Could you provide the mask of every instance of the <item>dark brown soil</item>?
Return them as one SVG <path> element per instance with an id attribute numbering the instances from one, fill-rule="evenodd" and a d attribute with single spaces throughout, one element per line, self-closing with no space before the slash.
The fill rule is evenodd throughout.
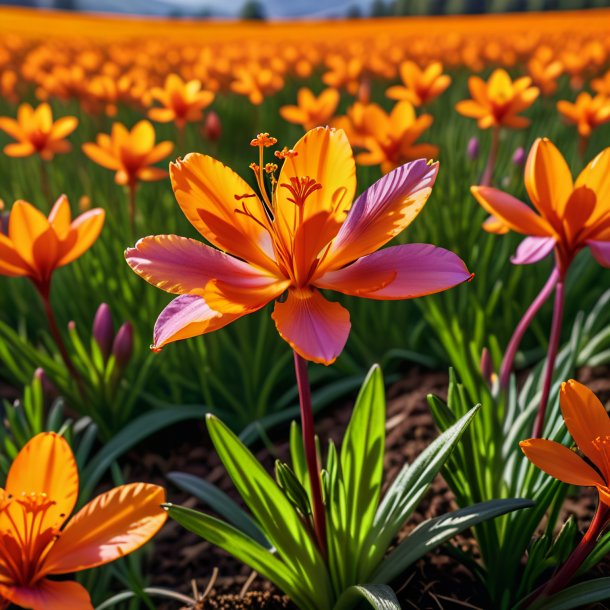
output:
<path id="1" fill-rule="evenodd" d="M 214 585 L 198 606 L 201 610 L 232 608 L 263 608 L 267 610 L 294 608 L 272 585 L 259 577 L 251 578 L 251 570 L 224 552 L 187 532 L 170 520 L 156 539 L 154 555 L 149 567 L 151 584 L 192 595 L 194 582 L 199 593 L 205 590 L 215 569 Z M 431 392 L 445 398 L 447 386 L 447 375 L 414 369 L 388 391 L 386 456 L 385 463 L 386 485 L 392 480 L 406 461 L 411 462 L 438 434 L 427 406 L 426 395 Z M 214 452 L 203 424 L 191 424 L 165 432 L 142 454 L 132 456 L 132 470 L 128 476 L 162 484 L 168 488 L 168 500 L 174 503 L 201 508 L 196 501 L 177 490 L 164 478 L 164 474 L 173 471 L 187 472 L 207 479 L 240 501 Z M 400 580 L 393 583 L 403 607 L 421 610 L 481 609 L 493 610 L 481 586 L 467 569 L 458 563 L 445 550 L 440 549 L 424 557 Z M 421 521 L 457 508 L 444 481 L 439 476 L 400 535 L 401 540 Z M 321 438 L 339 440 L 351 414 L 352 403 L 348 402 L 343 407 L 322 414 L 316 423 L 316 429 Z M 565 508 L 567 514 L 574 514 L 582 528 L 586 527 L 595 507 L 595 493 L 585 493 L 575 498 L 567 499 Z M 270 471 L 275 457 L 288 458 L 287 433 L 285 429 L 272 433 L 273 454 L 265 447 L 254 452 Z M 582 369 L 580 376 L 604 401 L 610 397 L 610 377 L 605 370 Z M 464 548 L 473 546 L 472 538 L 465 536 L 453 541 Z M 596 570 L 598 576 L 607 573 L 609 564 L 605 564 Z M 158 608 L 176 608 L 175 602 Z M 242 588 L 247 588 L 248 592 L 243 596 Z"/>

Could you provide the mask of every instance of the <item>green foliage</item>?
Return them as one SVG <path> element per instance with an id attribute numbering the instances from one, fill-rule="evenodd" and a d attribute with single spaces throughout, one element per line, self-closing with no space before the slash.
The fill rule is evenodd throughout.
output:
<path id="1" fill-rule="evenodd" d="M 263 467 L 230 429 L 213 416 L 207 416 L 208 429 L 217 452 L 270 548 L 251 536 L 251 521 L 236 513 L 231 502 L 227 503 L 233 525 L 198 511 L 169 504 L 167 509 L 171 517 L 193 532 L 231 553 L 277 585 L 303 610 L 326 608 L 341 610 L 355 607 L 362 597 L 374 607 L 389 610 L 398 607 L 395 596 L 387 584 L 424 554 L 467 528 L 508 512 L 533 506 L 529 500 L 503 500 L 484 503 L 424 522 L 393 551 L 387 552 L 393 541 L 456 446 L 478 410 L 474 408 L 441 435 L 410 465 L 406 465 L 389 488 L 384 498 L 380 498 L 385 440 L 385 400 L 381 369 L 373 367 L 362 386 L 339 453 L 331 441 L 328 449 L 325 468 L 320 473 L 323 483 L 327 528 L 327 556 L 321 554 L 314 536 L 309 508 L 312 504 L 304 463 L 303 448 L 296 425 L 291 430 L 292 467 L 281 463 L 276 468 L 277 484 L 266 472 Z M 205 489 L 194 480 L 174 473 L 171 477 L 199 492 Z M 223 497 L 215 493 L 215 500 L 205 499 L 221 514 L 225 514 Z"/>

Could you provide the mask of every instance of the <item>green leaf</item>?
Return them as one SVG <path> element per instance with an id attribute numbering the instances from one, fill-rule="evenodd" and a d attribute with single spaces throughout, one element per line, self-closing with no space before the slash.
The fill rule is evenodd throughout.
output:
<path id="1" fill-rule="evenodd" d="M 368 580 L 371 572 L 375 569 L 396 535 L 406 520 L 411 514 L 435 477 L 446 461 L 479 408 L 478 404 L 432 442 L 411 465 L 405 465 L 388 490 L 379 507 L 372 527 L 365 542 L 360 564 L 359 575 L 361 580 Z"/>
<path id="2" fill-rule="evenodd" d="M 310 598 L 308 588 L 298 574 L 292 567 L 270 551 L 236 528 L 216 518 L 188 508 L 167 504 L 165 508 L 170 516 L 188 530 L 229 553 L 245 563 L 272 582 L 291 598 L 293 602 L 303 610 L 316 610 L 320 607 L 315 599 Z"/>
<path id="3" fill-rule="evenodd" d="M 207 418 L 207 426 L 214 446 L 229 475 L 244 501 L 249 507 L 267 538 L 275 547 L 282 558 L 293 567 L 294 571 L 300 574 L 303 584 L 307 590 L 314 592 L 320 607 L 328 607 L 332 598 L 331 586 L 325 563 L 315 542 L 295 509 L 271 477 L 235 434 L 217 418 L 209 414 Z"/>
<path id="4" fill-rule="evenodd" d="M 401 607 L 393 590 L 388 585 L 370 584 L 365 585 L 355 585 L 344 591 L 333 610 L 354 610 L 363 599 L 367 601 L 369 605 L 377 610 L 401 610 Z"/>
<path id="5" fill-rule="evenodd" d="M 202 418 L 206 412 L 206 407 L 195 406 L 197 407 L 179 407 L 149 412 L 138 417 L 128 424 L 107 443 L 103 447 L 89 463 L 81 474 L 81 480 L 83 484 L 80 495 L 80 504 L 90 498 L 99 481 L 106 471 L 116 459 L 134 446 L 154 433 L 171 425 L 185 420 Z"/>
<path id="6" fill-rule="evenodd" d="M 377 582 L 388 582 L 403 572 L 416 560 L 462 531 L 480 523 L 512 511 L 534 506 L 534 502 L 527 499 L 502 499 L 480 503 L 425 521 L 415 528 L 409 537 L 399 544 L 383 561 L 375 572 L 373 578 Z"/>
<path id="7" fill-rule="evenodd" d="M 604 577 L 583 582 L 569 587 L 554 595 L 544 599 L 540 599 L 531 606 L 531 610 L 570 610 L 587 606 L 596 602 L 602 601 L 610 598 L 610 577 Z"/>
<path id="8" fill-rule="evenodd" d="M 372 525 L 378 505 L 383 475 L 383 463 L 385 443 L 385 396 L 382 373 L 378 365 L 371 368 L 358 395 L 350 421 L 341 447 L 340 460 L 345 490 L 347 512 L 346 516 L 347 534 L 350 547 L 344 551 L 357 563 L 360 548 Z"/>
<path id="9" fill-rule="evenodd" d="M 227 494 L 211 483 L 205 480 L 190 474 L 179 472 L 170 472 L 166 476 L 169 480 L 182 490 L 193 495 L 197 499 L 206 504 L 216 512 L 226 518 L 231 524 L 263 546 L 271 548 L 270 543 L 248 514 L 239 507 Z"/>

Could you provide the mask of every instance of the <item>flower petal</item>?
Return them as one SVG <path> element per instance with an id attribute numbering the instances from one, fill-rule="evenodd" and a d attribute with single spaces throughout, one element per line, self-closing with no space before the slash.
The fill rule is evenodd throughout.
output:
<path id="1" fill-rule="evenodd" d="M 604 267 L 610 268 L 610 242 L 604 241 L 588 240 L 586 244 L 590 249 L 593 256 L 598 263 Z"/>
<path id="2" fill-rule="evenodd" d="M 178 297 L 169 303 L 167 307 L 161 312 L 155 324 L 153 339 L 153 349 L 159 350 L 169 343 L 214 331 L 230 323 L 243 315 L 222 314 L 210 308 L 203 297 L 187 294 Z"/>
<path id="3" fill-rule="evenodd" d="M 19 255 L 13 245 L 11 240 L 5 235 L 0 232 L 0 275 L 5 275 L 10 277 L 14 277 L 30 275 L 33 271 L 30 267 Z"/>
<path id="4" fill-rule="evenodd" d="M 64 240 L 68 235 L 70 229 L 71 219 L 71 211 L 69 202 L 66 195 L 61 195 L 55 203 L 48 217 L 48 221 L 56 232 L 57 236 L 60 240 Z"/>
<path id="5" fill-rule="evenodd" d="M 535 237 L 529 236 L 522 240 L 517 249 L 514 256 L 511 257 L 511 262 L 516 265 L 529 264 L 535 263 L 543 259 L 552 252 L 556 244 L 555 238 L 551 237 Z"/>
<path id="6" fill-rule="evenodd" d="M 539 138 L 534 142 L 527 159 L 525 170 L 525 185 L 532 202 L 541 214 L 549 221 L 562 216 L 568 199 L 573 189 L 573 182 L 570 170 L 564 158 L 551 141 L 545 138 Z"/>
<path id="7" fill-rule="evenodd" d="M 65 243 L 61 244 L 62 252 L 61 257 L 57 264 L 58 267 L 65 265 L 77 259 L 89 249 L 95 242 L 99 236 L 103 227 L 105 219 L 105 211 L 100 208 L 94 208 L 77 217 L 70 225 L 70 233 L 68 238 Z"/>
<path id="8" fill-rule="evenodd" d="M 493 187 L 479 186 L 472 186 L 471 191 L 478 202 L 487 212 L 502 222 L 514 231 L 522 234 L 547 237 L 553 234 L 552 228 L 546 219 L 535 213 L 529 206 L 512 196 Z"/>
<path id="9" fill-rule="evenodd" d="M 58 119 L 52 126 L 50 134 L 50 138 L 56 140 L 62 139 L 66 137 L 74 131 L 78 125 L 78 118 L 71 116 L 66 116 Z"/>
<path id="10" fill-rule="evenodd" d="M 426 244 L 407 244 L 389 247 L 361 258 L 351 265 L 335 271 L 329 271 L 316 281 L 316 286 L 339 291 L 343 293 L 367 298 L 384 300 L 414 298 L 439 292 L 450 288 L 470 279 L 472 275 L 458 256 L 447 250 Z"/>
<path id="11" fill-rule="evenodd" d="M 272 315 L 279 333 L 299 355 L 308 360 L 329 365 L 333 363 L 342 351 L 348 338 L 351 325 L 349 319 L 349 313 L 341 304 L 327 300 L 316 290 L 301 289 L 303 290 L 290 290 L 286 302 L 277 301 Z"/>
<path id="12" fill-rule="evenodd" d="M 430 165 L 422 159 L 401 166 L 383 177 L 362 193 L 354 203 L 346 219 L 333 242 L 321 269 L 336 268 L 344 265 L 376 250 L 384 245 L 408 226 L 422 209 L 431 192 L 438 170 L 438 163 Z"/>
<path id="13" fill-rule="evenodd" d="M 600 470 L 610 482 L 610 471 L 606 466 L 608 460 L 603 452 L 592 443 L 599 437 L 610 437 L 610 419 L 606 410 L 595 394 L 587 387 L 574 380 L 570 380 L 562 384 L 560 392 L 560 405 L 563 418 L 570 433 L 579 448 Z"/>
<path id="14" fill-rule="evenodd" d="M 592 190 L 596 196 L 596 206 L 588 222 L 589 225 L 593 225 L 597 221 L 610 212 L 610 147 L 604 150 L 595 157 L 582 171 L 579 175 L 575 183 L 576 188 L 585 186 Z"/>
<path id="15" fill-rule="evenodd" d="M 527 458 L 537 467 L 556 479 L 572 485 L 587 486 L 604 485 L 603 481 L 597 472 L 573 451 L 563 445 L 550 440 L 536 438 L 520 442 L 520 446 Z"/>
<path id="16" fill-rule="evenodd" d="M 98 496 L 82 508 L 69 522 L 51 549 L 42 568 L 45 574 L 64 574 L 91 568 L 113 561 L 134 551 L 150 540 L 159 530 L 167 519 L 167 514 L 160 506 L 165 500 L 165 490 L 160 486 L 141 483 L 135 483 L 117 487 Z"/>
<path id="17" fill-rule="evenodd" d="M 83 152 L 94 162 L 101 166 L 111 170 L 116 170 L 120 169 L 121 165 L 120 159 L 104 148 L 93 143 L 84 143 L 82 147 Z M 98 140 L 99 142 L 99 135 Z"/>
<path id="18" fill-rule="evenodd" d="M 0 585 L 0 598 L 5 598 L 16 605 L 34 610 L 93 610 L 93 606 L 88 592 L 82 585 L 74 581 L 53 581 L 44 579 L 29 587 L 13 587 Z"/>
<path id="19" fill-rule="evenodd" d="M 172 235 L 149 236 L 139 240 L 134 248 L 127 249 L 125 255 L 127 262 L 136 273 L 151 284 L 168 292 L 177 294 L 196 293 L 202 295 L 207 283 L 213 279 L 255 290 L 257 285 L 275 282 L 279 278 L 249 264 L 195 240 Z"/>
<path id="20" fill-rule="evenodd" d="M 54 433 L 50 432 L 37 434 L 23 447 L 11 465 L 6 482 L 6 492 L 16 497 L 24 493 L 45 493 L 55 504 L 45 513 L 45 521 L 48 525 L 61 526 L 72 512 L 77 501 L 79 486 L 79 480 L 78 471 L 74 456 L 69 444 L 64 438 Z"/>
<path id="21" fill-rule="evenodd" d="M 262 204 L 250 186 L 232 170 L 213 158 L 202 154 L 190 153 L 184 158 L 170 164 L 170 175 L 173 189 L 177 200 L 184 214 L 194 227 L 210 242 L 217 247 L 238 257 L 272 270 L 276 265 L 270 256 L 266 247 L 269 237 L 267 232 L 263 227 L 268 223 Z"/>

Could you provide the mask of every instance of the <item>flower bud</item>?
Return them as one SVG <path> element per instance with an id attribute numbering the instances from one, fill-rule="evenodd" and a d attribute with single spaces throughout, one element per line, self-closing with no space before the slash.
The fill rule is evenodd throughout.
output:
<path id="1" fill-rule="evenodd" d="M 477 137 L 471 137 L 467 145 L 467 153 L 468 157 L 472 160 L 476 160 L 479 155 L 479 142 Z"/>
<path id="2" fill-rule="evenodd" d="M 133 328 L 130 322 L 124 322 L 119 329 L 114 340 L 112 348 L 112 353 L 115 358 L 116 363 L 119 368 L 125 368 L 131 358 L 133 347 Z"/>
<path id="3" fill-rule="evenodd" d="M 38 367 L 34 373 L 34 378 L 38 380 L 41 384 L 42 389 L 44 394 L 48 394 L 53 392 L 53 385 L 46 373 L 42 367 Z"/>
<path id="4" fill-rule="evenodd" d="M 214 110 L 210 110 L 207 114 L 205 118 L 203 130 L 204 135 L 209 141 L 213 142 L 217 142 L 220 138 L 222 134 L 222 128 L 219 116 Z"/>
<path id="5" fill-rule="evenodd" d="M 97 310 L 92 327 L 92 335 L 99 348 L 105 362 L 108 359 L 111 353 L 115 336 L 111 312 L 109 306 L 105 303 L 101 303 Z"/>
<path id="6" fill-rule="evenodd" d="M 524 148 L 522 147 L 518 147 L 514 152 L 512 157 L 512 161 L 514 165 L 520 166 L 524 164 L 526 159 L 526 153 Z"/>
<path id="7" fill-rule="evenodd" d="M 494 374 L 493 365 L 489 351 L 487 347 L 483 347 L 480 363 L 480 367 L 483 378 L 486 382 L 490 382 Z"/>

